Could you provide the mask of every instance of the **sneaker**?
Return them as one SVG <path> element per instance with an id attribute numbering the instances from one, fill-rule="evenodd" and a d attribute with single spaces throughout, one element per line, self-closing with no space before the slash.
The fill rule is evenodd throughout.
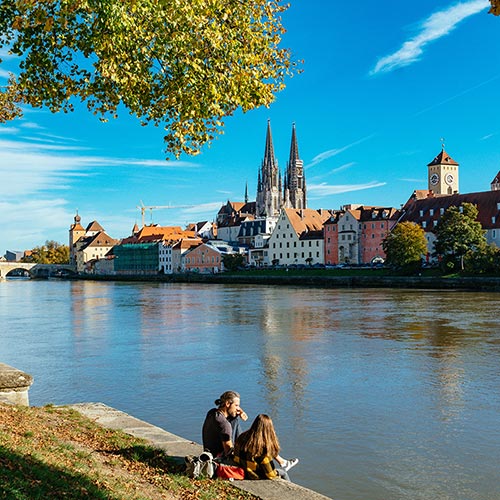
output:
<path id="1" fill-rule="evenodd" d="M 288 471 L 293 467 L 299 462 L 299 459 L 297 458 L 293 458 L 295 459 L 286 460 L 282 466 L 282 468 L 286 471 Z"/>

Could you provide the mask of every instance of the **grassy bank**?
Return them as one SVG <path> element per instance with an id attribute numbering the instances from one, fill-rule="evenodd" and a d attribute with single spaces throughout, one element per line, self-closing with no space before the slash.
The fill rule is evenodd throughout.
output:
<path id="1" fill-rule="evenodd" d="M 30 408 L 0 404 L 0 499 L 47 499 L 51 498 L 108 500 L 163 499 L 209 500 L 213 499 L 250 500 L 256 498 L 233 487 L 228 481 L 192 480 L 184 475 L 184 467 L 175 463 L 161 451 L 148 446 L 145 442 L 121 432 L 103 428 L 74 410 L 51 406 Z"/>

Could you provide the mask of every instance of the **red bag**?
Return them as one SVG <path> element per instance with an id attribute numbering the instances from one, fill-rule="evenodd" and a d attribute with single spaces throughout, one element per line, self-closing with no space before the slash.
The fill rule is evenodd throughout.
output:
<path id="1" fill-rule="evenodd" d="M 243 480 L 245 477 L 245 472 L 243 468 L 233 465 L 229 465 L 218 463 L 216 470 L 216 477 L 221 479 L 238 480 Z"/>

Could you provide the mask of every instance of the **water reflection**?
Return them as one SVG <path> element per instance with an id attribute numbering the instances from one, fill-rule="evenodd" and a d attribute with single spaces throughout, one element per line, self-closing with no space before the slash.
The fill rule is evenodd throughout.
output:
<path id="1" fill-rule="evenodd" d="M 500 497 L 497 475 L 500 456 L 500 393 L 500 320 L 495 313 L 498 294 L 388 290 L 320 290 L 296 288 L 76 282 L 0 282 L 0 360 L 32 373 L 36 381 L 29 395 L 33 404 L 103 401 L 197 441 L 204 411 L 222 391 L 229 388 L 241 391 L 245 407 L 252 416 L 262 411 L 270 413 L 276 423 L 285 453 L 301 457 L 300 467 L 293 470 L 293 479 L 340 500 L 464 499 L 489 500 Z"/>

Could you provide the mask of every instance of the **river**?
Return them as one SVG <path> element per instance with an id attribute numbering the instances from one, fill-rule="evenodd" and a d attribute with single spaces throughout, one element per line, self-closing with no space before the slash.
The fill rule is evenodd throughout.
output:
<path id="1" fill-rule="evenodd" d="M 199 443 L 203 416 L 222 392 L 229 389 L 241 392 L 243 407 L 252 419 L 257 413 L 268 413 L 275 423 L 285 458 L 300 457 L 300 462 L 290 473 L 292 480 L 338 500 L 500 500 L 500 322 L 497 293 L 376 289 L 322 289 L 291 287 L 106 282 L 9 279 L 0 283 L 0 361 L 32 374 L 35 380 L 29 394 L 32 406 L 100 401 Z"/>

